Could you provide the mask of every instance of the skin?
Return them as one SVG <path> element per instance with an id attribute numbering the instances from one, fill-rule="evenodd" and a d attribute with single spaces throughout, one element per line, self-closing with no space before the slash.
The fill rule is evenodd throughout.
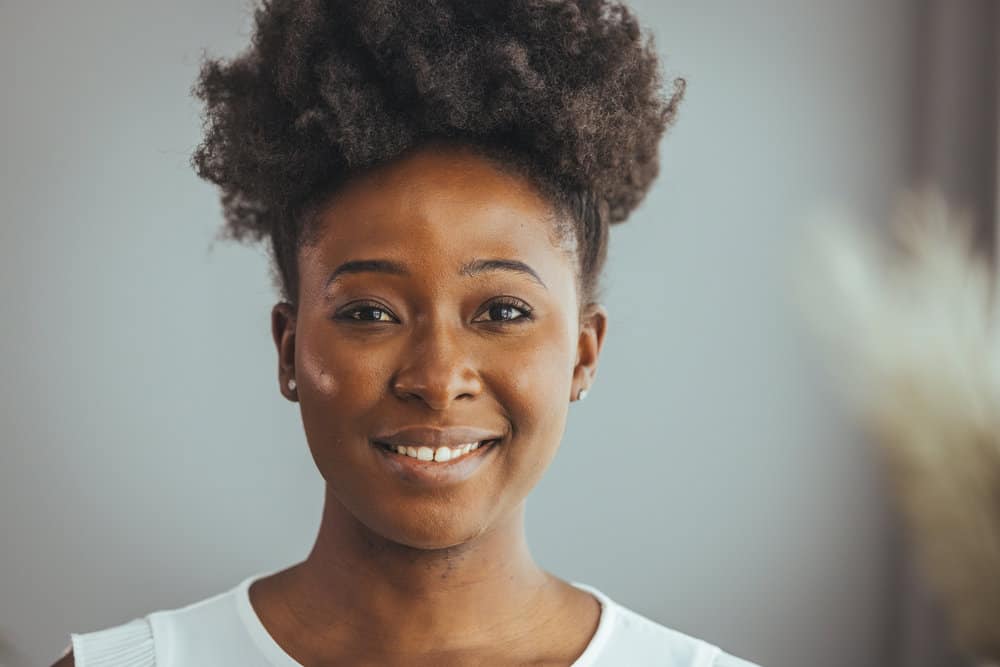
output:
<path id="1" fill-rule="evenodd" d="M 606 312 L 599 304 L 581 303 L 575 251 L 555 231 L 553 208 L 531 183 L 465 148 L 441 145 L 424 147 L 350 181 L 319 211 L 316 241 L 298 252 L 300 287 L 296 306 L 282 301 L 271 312 L 280 386 L 286 399 L 298 402 L 311 455 L 326 482 L 324 511 L 315 544 L 304 561 L 252 584 L 250 601 L 270 635 L 297 661 L 305 666 L 368 665 L 571 665 L 587 647 L 600 619 L 598 600 L 540 568 L 531 557 L 524 535 L 525 500 L 558 450 L 571 401 L 593 382 L 606 330 Z M 388 429 L 415 424 L 437 426 L 460 424 L 494 429 L 505 436 L 469 478 L 443 487 L 414 484 L 387 469 L 371 438 Z M 327 287 L 330 272 L 346 261 L 386 258 L 403 266 L 407 276 L 369 271 L 343 275 Z M 474 259 L 517 260 L 531 267 L 542 284 L 521 272 L 497 269 L 467 276 L 459 268 Z M 496 297 L 515 297 L 520 305 L 496 304 Z"/>

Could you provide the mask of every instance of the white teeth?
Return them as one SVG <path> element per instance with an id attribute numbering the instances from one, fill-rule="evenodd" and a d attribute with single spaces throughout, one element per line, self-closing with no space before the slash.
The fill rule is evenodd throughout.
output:
<path id="1" fill-rule="evenodd" d="M 390 448 L 397 453 L 423 461 L 446 462 L 464 455 L 479 448 L 481 444 L 480 442 L 474 442 L 461 445 L 451 448 L 442 446 L 435 449 L 424 446 L 418 447 L 398 445 Z"/>

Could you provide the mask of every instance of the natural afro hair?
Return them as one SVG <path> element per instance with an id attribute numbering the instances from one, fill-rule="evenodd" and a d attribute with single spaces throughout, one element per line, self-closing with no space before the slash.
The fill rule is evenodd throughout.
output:
<path id="1" fill-rule="evenodd" d="M 334 190 L 354 175 L 424 144 L 444 140 L 473 147 L 511 169 L 530 177 L 558 210 L 567 213 L 575 235 L 583 300 L 594 299 L 606 252 L 608 225 L 623 221 L 642 200 L 659 170 L 658 141 L 673 120 L 684 89 L 683 79 L 674 80 L 672 96 L 663 95 L 653 36 L 641 30 L 635 17 L 622 3 L 596 0 L 265 0 L 255 11 L 255 29 L 249 49 L 229 61 L 206 59 L 192 93 L 205 103 L 204 139 L 191 158 L 197 174 L 219 186 L 226 222 L 222 235 L 239 240 L 269 240 L 282 297 L 295 304 L 298 296 L 297 249 L 311 238 L 310 216 Z"/>

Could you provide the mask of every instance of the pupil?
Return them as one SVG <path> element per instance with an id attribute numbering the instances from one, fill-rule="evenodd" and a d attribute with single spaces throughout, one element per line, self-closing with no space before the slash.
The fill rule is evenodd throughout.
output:
<path id="1" fill-rule="evenodd" d="M 495 312 L 498 316 L 494 319 L 499 319 L 504 320 L 512 318 L 512 312 L 513 308 L 508 305 L 499 305 L 495 307 Z"/>

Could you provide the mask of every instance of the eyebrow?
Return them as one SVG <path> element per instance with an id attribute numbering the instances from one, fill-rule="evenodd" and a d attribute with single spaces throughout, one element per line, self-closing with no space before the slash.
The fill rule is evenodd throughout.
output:
<path id="1" fill-rule="evenodd" d="M 411 274 L 404 265 L 390 260 L 380 259 L 367 259 L 365 260 L 352 260 L 342 263 L 331 273 L 326 282 L 327 288 L 343 275 L 367 273 L 381 273 L 391 275 L 407 276 Z M 458 272 L 463 275 L 474 276 L 485 272 L 496 271 L 507 271 L 526 275 L 544 288 L 548 289 L 537 273 L 528 265 L 518 260 L 498 259 L 477 259 L 464 264 Z"/>

